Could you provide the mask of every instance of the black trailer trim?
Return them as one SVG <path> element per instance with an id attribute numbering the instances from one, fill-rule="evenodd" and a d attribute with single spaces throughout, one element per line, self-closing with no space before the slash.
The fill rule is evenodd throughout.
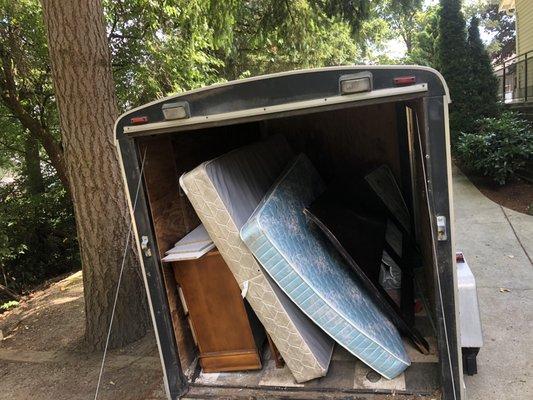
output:
<path id="1" fill-rule="evenodd" d="M 161 270 L 161 262 L 158 256 L 159 252 L 156 244 L 145 190 L 143 181 L 143 190 L 139 191 L 136 205 L 133 216 L 135 221 L 133 225 L 139 250 L 140 237 L 146 236 L 148 240 L 148 245 L 151 251 L 152 256 L 146 256 L 144 252 L 139 251 L 150 306 L 154 325 L 155 334 L 163 364 L 164 382 L 171 399 L 180 398 L 187 390 L 188 382 L 182 370 L 172 324 L 170 312 Z M 118 141 L 126 179 L 128 183 L 127 188 L 130 199 L 135 198 L 136 185 L 132 183 L 141 180 L 140 161 L 141 157 L 138 148 L 131 139 L 123 138 Z"/>
<path id="2" fill-rule="evenodd" d="M 451 214 L 449 193 L 448 168 L 441 168 L 448 165 L 450 147 L 446 140 L 447 132 L 444 99 L 440 97 L 429 97 L 427 101 L 428 132 L 427 137 L 427 154 L 424 159 L 428 173 L 428 197 L 431 201 L 433 210 L 432 217 L 433 232 L 437 232 L 436 215 L 446 215 L 446 227 L 448 234 L 448 241 L 437 241 L 436 245 L 438 270 L 440 277 L 442 296 L 442 305 L 439 296 L 435 299 L 437 306 L 437 318 L 438 336 L 441 358 L 441 374 L 443 381 L 443 391 L 449 399 L 461 399 L 462 363 L 460 355 L 461 347 L 458 341 L 458 328 L 456 318 L 444 318 L 448 316 L 458 316 L 458 309 L 454 295 L 457 284 L 454 280 L 455 272 L 455 255 L 451 239 L 454 235 L 451 221 L 453 217 Z M 444 321 L 446 321 L 447 343 L 446 339 Z M 448 355 L 448 345 L 451 350 Z M 445 317 L 441 312 L 443 308 Z M 452 361 L 448 363 L 448 357 Z"/>

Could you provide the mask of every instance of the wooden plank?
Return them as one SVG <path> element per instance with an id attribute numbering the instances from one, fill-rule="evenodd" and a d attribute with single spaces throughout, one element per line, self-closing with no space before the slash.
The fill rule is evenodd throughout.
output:
<path id="1" fill-rule="evenodd" d="M 414 207 L 415 207 L 414 214 L 417 220 L 416 228 L 417 241 L 420 247 L 423 267 L 421 271 L 421 278 L 419 282 L 425 298 L 429 303 L 430 309 L 429 311 L 435 319 L 435 273 L 432 266 L 434 265 L 432 247 L 430 212 L 427 207 L 427 194 L 424 189 L 424 178 L 422 172 L 422 163 L 425 161 L 421 159 L 418 140 L 419 130 L 422 141 L 422 146 L 425 147 L 425 136 L 424 132 L 428 129 L 426 117 L 422 101 L 408 103 L 408 105 L 412 111 L 411 115 L 413 119 L 410 123 L 412 127 L 409 133 L 413 149 L 413 171 L 414 185 L 415 189 L 413 193 Z"/>

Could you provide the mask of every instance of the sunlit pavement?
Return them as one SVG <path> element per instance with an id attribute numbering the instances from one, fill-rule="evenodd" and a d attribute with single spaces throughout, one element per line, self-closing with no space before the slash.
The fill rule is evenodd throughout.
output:
<path id="1" fill-rule="evenodd" d="M 533 286 L 533 217 L 504 208 L 488 199 L 458 170 L 454 168 L 453 175 L 454 205 L 455 211 L 455 237 L 456 249 L 463 251 L 476 278 L 483 327 L 484 345 L 478 356 L 478 374 L 473 376 L 465 376 L 467 400 L 487 400 L 492 399 L 521 400 L 533 397 L 533 380 L 531 376 L 533 369 Z"/>

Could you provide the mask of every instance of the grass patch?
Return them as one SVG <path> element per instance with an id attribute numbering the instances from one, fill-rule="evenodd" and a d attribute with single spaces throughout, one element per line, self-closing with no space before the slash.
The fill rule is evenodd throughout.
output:
<path id="1" fill-rule="evenodd" d="M 2 304 L 0 306 L 0 312 L 4 312 L 17 307 L 21 304 L 17 301 L 13 300 Z"/>

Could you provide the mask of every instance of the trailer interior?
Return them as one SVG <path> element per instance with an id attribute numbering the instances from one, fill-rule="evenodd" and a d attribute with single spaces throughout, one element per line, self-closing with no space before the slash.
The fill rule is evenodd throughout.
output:
<path id="1" fill-rule="evenodd" d="M 327 183 L 340 174 L 352 173 L 357 176 L 385 163 L 393 172 L 409 209 L 417 243 L 421 253 L 422 265 L 413 270 L 414 278 L 403 290 L 413 292 L 412 302 L 413 324 L 429 343 L 429 354 L 422 354 L 404 337 L 404 343 L 413 364 L 393 380 L 383 378 L 336 344 L 327 376 L 302 383 L 296 383 L 287 367 L 278 366 L 266 340 L 261 347 L 261 369 L 253 371 L 204 373 L 198 364 L 198 350 L 177 283 L 169 265 L 159 262 L 158 266 L 164 290 L 161 296 L 168 309 L 154 310 L 155 314 L 168 311 L 172 341 L 158 345 L 175 347 L 177 377 L 185 381 L 179 386 L 186 398 L 279 398 L 310 399 L 333 398 L 382 399 L 441 398 L 443 383 L 449 384 L 450 372 L 442 369 L 455 355 L 457 343 L 450 343 L 439 324 L 446 313 L 442 308 L 438 278 L 433 202 L 428 199 L 427 171 L 424 159 L 428 155 L 429 120 L 426 93 L 415 93 L 408 96 L 387 97 L 361 102 L 352 102 L 295 111 L 287 110 L 269 115 L 219 121 L 210 125 L 185 125 L 131 135 L 136 161 L 136 171 L 142 175 L 142 188 L 138 200 L 145 203 L 148 211 L 147 223 L 151 228 L 157 255 L 159 259 L 181 238 L 199 225 L 200 221 L 179 184 L 179 177 L 204 162 L 232 150 L 261 140 L 273 135 L 283 135 L 296 154 L 305 153 Z M 158 327 L 160 337 L 163 324 Z"/>

